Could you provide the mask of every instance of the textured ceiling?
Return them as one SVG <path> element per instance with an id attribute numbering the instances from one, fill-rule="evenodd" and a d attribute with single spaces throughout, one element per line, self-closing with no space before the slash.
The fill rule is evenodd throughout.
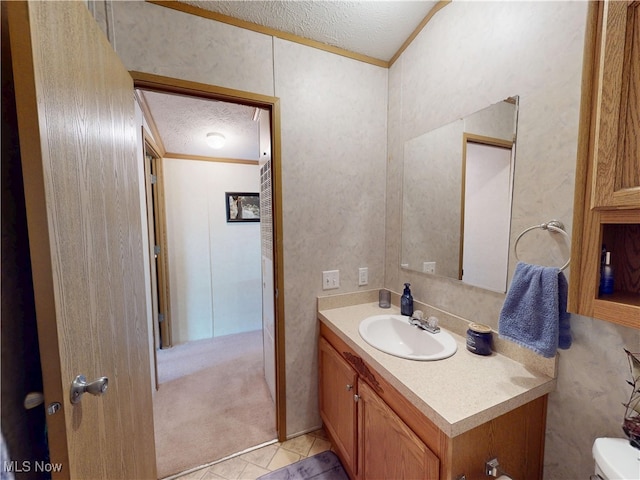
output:
<path id="1" fill-rule="evenodd" d="M 438 1 L 387 1 L 383 0 L 363 1 L 320 0 L 246 1 L 180 0 L 187 4 L 302 37 L 385 61 L 389 61 L 435 5 Z"/>
<path id="2" fill-rule="evenodd" d="M 255 108 L 236 104 L 157 92 L 145 91 L 141 93 L 150 111 L 166 152 L 188 155 L 253 160 L 259 160 L 259 122 L 253 121 Z M 206 135 L 209 131 L 221 133 L 227 138 L 223 148 L 214 150 L 206 144 Z"/>
<path id="3" fill-rule="evenodd" d="M 332 46 L 387 62 L 393 57 L 438 2 L 434 0 L 403 1 L 375 0 L 367 1 L 283 0 L 279 1 L 257 0 L 227 1 L 201 0 L 179 0 L 182 3 Z M 166 151 L 184 155 L 255 160 L 259 158 L 258 122 L 252 121 L 254 108 L 228 103 L 146 91 L 143 96 L 151 113 Z M 228 141 L 222 149 L 213 150 L 205 143 L 206 134 L 213 131 L 223 133 Z"/>

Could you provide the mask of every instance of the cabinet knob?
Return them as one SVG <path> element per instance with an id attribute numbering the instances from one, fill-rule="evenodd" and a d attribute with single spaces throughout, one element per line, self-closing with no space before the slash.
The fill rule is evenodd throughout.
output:
<path id="1" fill-rule="evenodd" d="M 351 391 L 353 389 L 353 385 L 349 384 L 346 385 L 346 390 L 349 391 Z"/>
<path id="2" fill-rule="evenodd" d="M 359 395 L 355 394 L 354 397 L 354 401 L 357 402 L 359 401 L 360 397 Z"/>

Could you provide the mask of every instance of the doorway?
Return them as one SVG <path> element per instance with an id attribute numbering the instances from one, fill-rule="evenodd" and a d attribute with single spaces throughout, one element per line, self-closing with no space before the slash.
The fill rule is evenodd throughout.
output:
<path id="1" fill-rule="evenodd" d="M 262 298 L 262 319 L 263 329 L 260 348 L 263 353 L 263 376 L 270 377 L 269 393 L 275 404 L 273 419 L 274 428 L 274 439 L 284 440 L 285 426 L 283 362 L 284 356 L 279 346 L 284 345 L 282 323 L 283 298 L 275 293 L 281 290 L 281 254 L 276 249 L 281 217 L 279 185 L 279 108 L 277 99 L 198 84 L 189 84 L 178 80 L 132 72 L 135 87 L 144 91 L 158 92 L 185 97 L 235 103 L 255 110 L 257 119 L 267 120 L 270 128 L 266 149 L 262 137 L 260 142 L 259 161 L 254 161 L 260 196 L 260 208 L 262 217 L 258 225 L 260 241 L 258 248 L 261 256 L 260 266 L 262 277 L 260 283 Z M 160 172 L 148 186 L 148 207 L 155 211 L 164 206 L 157 199 L 163 199 L 165 194 L 156 185 L 165 186 L 169 174 L 164 158 L 176 157 L 165 150 L 161 137 L 151 129 L 152 142 L 147 142 L 147 147 L 156 146 L 146 150 L 145 163 L 149 173 Z M 158 288 L 151 288 L 158 298 L 158 309 L 161 316 L 155 324 L 157 332 L 154 336 L 158 348 L 163 347 L 157 354 L 164 355 L 164 347 L 174 346 L 166 351 L 177 350 L 180 343 L 171 324 L 171 307 L 162 312 L 160 296 L 164 289 L 158 276 Z M 162 253 L 168 258 L 171 245 L 156 247 L 158 230 L 164 232 L 161 236 L 164 240 L 170 232 L 157 215 L 149 214 L 150 239 L 152 231 L 156 239 L 152 244 L 151 269 L 155 267 L 159 273 L 162 268 Z M 173 164 L 179 163 L 196 165 L 196 171 L 203 166 L 210 167 L 214 162 L 195 156 L 195 158 L 180 158 L 172 160 Z M 168 294 L 164 304 L 170 306 L 174 288 L 168 267 L 165 271 L 165 283 Z M 241 339 L 240 344 L 253 342 L 247 335 Z M 249 168 L 246 162 L 240 161 L 238 168 Z M 161 378 L 158 392 L 163 388 Z"/>
<path id="2" fill-rule="evenodd" d="M 465 283 L 479 286 L 497 292 L 504 292 L 508 262 L 511 200 L 513 172 L 513 143 L 502 140 L 465 134 L 463 151 L 462 226 L 461 278 Z"/>
<path id="3" fill-rule="evenodd" d="M 162 183 L 163 175 L 161 170 L 162 164 L 159 149 L 146 132 L 143 136 L 144 144 L 144 164 L 145 186 L 147 205 L 147 221 L 150 255 L 151 297 L 154 343 L 156 349 L 169 347 L 172 343 L 169 317 L 170 307 L 169 303 L 168 266 L 166 253 L 167 249 L 167 241 L 166 236 L 164 203 L 162 195 L 164 191 Z"/>

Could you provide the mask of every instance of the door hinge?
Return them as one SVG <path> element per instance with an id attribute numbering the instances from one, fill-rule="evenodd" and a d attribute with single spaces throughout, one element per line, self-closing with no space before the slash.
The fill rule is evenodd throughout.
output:
<path id="1" fill-rule="evenodd" d="M 158 322 L 161 323 L 165 320 L 164 314 L 159 313 L 158 316 Z"/>
<path id="2" fill-rule="evenodd" d="M 154 185 L 157 183 L 157 175 L 153 174 L 150 174 L 150 176 L 151 184 Z"/>
<path id="3" fill-rule="evenodd" d="M 159 255 L 161 251 L 161 247 L 159 245 L 155 245 L 154 248 L 154 253 L 155 255 Z"/>

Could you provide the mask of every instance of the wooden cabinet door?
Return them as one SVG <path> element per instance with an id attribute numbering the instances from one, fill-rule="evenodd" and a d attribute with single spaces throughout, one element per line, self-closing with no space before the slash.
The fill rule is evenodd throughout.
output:
<path id="1" fill-rule="evenodd" d="M 439 459 L 365 382 L 358 381 L 358 399 L 359 472 L 360 478 L 368 480 L 385 479 L 406 479 L 439 480 Z"/>
<path id="2" fill-rule="evenodd" d="M 357 375 L 355 371 L 324 338 L 320 338 L 319 351 L 319 369 L 320 391 L 319 402 L 320 412 L 325 428 L 334 442 L 339 455 L 352 477 L 357 474 L 356 454 L 357 450 L 356 403 L 355 399 Z"/>
<path id="3" fill-rule="evenodd" d="M 151 392 L 150 366 L 141 213 L 133 87 L 133 81 L 82 2 L 2 2 L 8 16 L 28 225 L 45 403 L 53 409 L 47 417 L 47 434 L 54 479 L 157 479 Z M 87 393 L 77 402 L 71 401 L 70 386 L 77 375 L 85 375 L 89 382 L 106 375 L 109 388 L 97 397 Z"/>
<path id="4" fill-rule="evenodd" d="M 624 1 L 590 2 L 587 24 L 582 100 L 576 181 L 571 262 L 572 280 L 570 284 L 568 311 L 637 328 L 640 326 L 640 302 L 638 298 L 640 283 L 637 266 L 640 256 L 637 237 L 640 226 L 640 1 Z M 599 295 L 602 245 L 612 252 L 612 263 L 615 273 L 614 295 Z"/>
<path id="5" fill-rule="evenodd" d="M 640 1 L 609 1 L 601 3 L 599 37 L 595 84 L 596 89 L 594 146 L 591 208 L 605 208 L 609 207 L 636 208 L 640 207 Z"/>

